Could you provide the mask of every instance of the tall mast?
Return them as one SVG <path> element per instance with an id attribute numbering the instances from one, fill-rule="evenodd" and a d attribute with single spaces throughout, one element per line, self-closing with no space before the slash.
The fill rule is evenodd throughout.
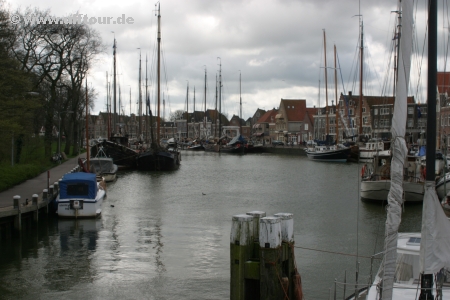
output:
<path id="1" fill-rule="evenodd" d="M 216 80 L 215 97 L 215 115 L 216 117 L 214 119 L 214 125 L 215 123 L 214 130 L 214 137 L 216 137 L 217 129 L 217 102 L 218 98 L 217 81 L 217 73 L 216 75 Z M 212 120 L 211 124 L 213 122 Z"/>
<path id="2" fill-rule="evenodd" d="M 205 66 L 205 78 L 204 95 L 205 95 L 204 98 L 204 124 L 203 129 L 204 127 L 204 131 L 205 141 L 207 137 L 206 128 L 206 89 L 207 75 L 207 71 Z"/>
<path id="3" fill-rule="evenodd" d="M 148 103 L 148 76 L 147 78 L 148 72 L 147 67 L 148 63 L 147 54 L 146 55 L 146 68 L 145 73 L 146 71 L 146 76 L 145 83 L 146 81 L 145 88 L 145 99 L 146 103 L 145 107 L 145 124 L 147 125 L 145 129 L 146 137 L 145 135 L 145 140 L 148 141 L 148 129 L 147 131 L 148 125 L 148 112 L 147 107 Z"/>
<path id="4" fill-rule="evenodd" d="M 193 106 L 193 111 L 194 125 L 194 129 L 195 127 L 196 118 L 195 115 L 195 85 L 194 87 L 194 91 Z"/>
<path id="5" fill-rule="evenodd" d="M 113 87 L 114 91 L 113 92 L 114 102 L 114 106 L 113 125 L 113 130 L 112 130 L 115 134 L 116 128 L 116 122 L 117 124 L 116 115 L 116 40 L 114 37 L 113 54 L 113 59 L 114 63 L 113 70 L 114 68 L 113 77 Z"/>
<path id="6" fill-rule="evenodd" d="M 157 97 L 158 101 L 157 116 L 157 142 L 159 146 L 160 138 L 160 51 L 161 33 L 161 29 L 160 27 L 161 23 L 160 8 L 160 4 L 158 4 L 158 34 L 157 38 L 158 42 L 158 47 L 157 52 L 158 50 L 157 59 Z"/>
<path id="7" fill-rule="evenodd" d="M 119 102 L 118 109 L 118 119 L 119 129 L 119 133 L 121 133 L 120 126 L 120 112 L 122 104 L 121 103 L 121 91 L 120 84 L 118 85 L 119 93 L 119 100 L 118 104 Z"/>
<path id="8" fill-rule="evenodd" d="M 220 62 L 219 67 L 220 65 L 219 74 L 219 139 L 221 135 L 221 91 L 222 85 L 221 78 L 221 60 L 219 56 L 218 59 L 220 59 Z"/>
<path id="9" fill-rule="evenodd" d="M 360 48 L 360 80 L 359 87 L 360 91 L 359 100 L 359 135 L 363 134 L 362 126 L 363 122 L 362 117 L 363 94 L 363 63 L 364 65 L 363 56 L 364 58 L 363 53 L 364 49 L 363 44 L 363 22 L 361 19 L 361 29 Z"/>
<path id="10" fill-rule="evenodd" d="M 186 119 L 187 133 L 186 137 L 188 140 L 189 136 L 189 120 L 188 109 L 189 99 L 188 101 L 189 97 L 189 82 L 187 82 L 187 86 L 186 99 L 186 104 L 187 108 L 186 113 Z"/>
<path id="11" fill-rule="evenodd" d="M 241 120 L 242 116 L 242 104 L 241 89 L 241 71 L 240 73 L 240 108 L 239 119 L 240 133 L 241 137 L 242 135 L 242 124 Z"/>
<path id="12" fill-rule="evenodd" d="M 108 73 L 106 70 L 106 88 L 107 110 L 107 128 L 108 132 L 107 133 L 107 137 L 109 138 L 111 134 L 110 127 L 110 109 L 109 88 L 108 77 Z"/>
<path id="13" fill-rule="evenodd" d="M 132 126 L 131 123 L 132 125 L 131 120 L 132 120 L 131 117 L 132 113 L 131 104 L 131 85 L 130 87 L 130 92 L 129 94 L 130 98 L 129 96 L 130 104 L 130 126 L 129 131 L 130 135 L 132 133 L 131 126 Z"/>
<path id="14" fill-rule="evenodd" d="M 85 133 L 86 143 L 86 151 L 87 165 L 87 169 L 89 172 L 90 168 L 90 158 L 89 135 L 89 120 L 88 122 L 89 116 L 88 95 L 87 77 L 86 77 L 85 81 L 86 83 L 85 98 L 86 104 L 85 102 L 86 110 L 86 123 L 85 125 L 86 129 Z"/>
<path id="15" fill-rule="evenodd" d="M 140 50 L 139 63 L 139 100 L 138 109 L 138 113 L 139 119 L 138 117 L 139 123 L 139 139 L 141 138 L 142 130 L 142 100 L 141 81 L 141 52 Z M 138 48 L 139 50 L 141 49 L 139 48 Z"/>
<path id="16" fill-rule="evenodd" d="M 337 62 L 336 45 L 334 45 L 334 67 L 335 87 L 335 95 L 336 107 L 335 116 L 336 140 L 336 144 L 338 144 L 339 138 L 339 109 L 338 105 L 339 101 L 338 102 L 337 81 Z"/>
<path id="17" fill-rule="evenodd" d="M 329 128 L 328 109 L 328 100 L 327 81 L 327 68 L 326 49 L 326 37 L 325 30 L 323 30 L 324 46 L 324 53 L 325 71 L 324 69 L 325 75 L 325 85 L 326 103 L 326 141 L 329 134 Z"/>

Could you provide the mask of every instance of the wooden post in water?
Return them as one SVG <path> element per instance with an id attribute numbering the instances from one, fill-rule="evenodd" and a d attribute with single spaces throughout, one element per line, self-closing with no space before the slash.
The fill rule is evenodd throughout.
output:
<path id="1" fill-rule="evenodd" d="M 18 213 L 14 220 L 14 226 L 15 230 L 21 231 L 22 227 L 21 220 L 21 207 L 20 199 L 21 199 L 20 195 L 15 195 L 13 198 L 13 205 L 16 210 L 17 208 Z"/>
<path id="2" fill-rule="evenodd" d="M 48 191 L 47 189 L 43 189 L 43 201 L 46 201 L 44 202 L 46 205 L 46 212 L 48 215 L 48 206 L 49 202 L 48 195 Z"/>
<path id="3" fill-rule="evenodd" d="M 241 214 L 232 216 L 232 227 L 230 237 L 230 269 L 231 273 L 230 288 L 230 300 L 245 300 L 245 280 L 244 276 L 245 268 L 245 263 L 250 257 L 252 252 L 253 238 L 253 217 L 249 215 Z"/>
<path id="4" fill-rule="evenodd" d="M 276 217 L 265 217 L 260 219 L 259 243 L 260 247 L 260 299 L 267 300 L 275 300 L 284 299 L 285 296 L 283 291 L 281 279 L 282 275 L 281 264 L 281 246 L 282 242 L 281 231 L 281 219 Z"/>
<path id="5" fill-rule="evenodd" d="M 39 210 L 38 205 L 38 196 L 39 198 L 38 194 L 33 194 L 32 197 L 32 205 L 35 206 L 36 209 L 33 215 L 33 221 L 38 222 L 38 214 Z"/>
<path id="6" fill-rule="evenodd" d="M 293 250 L 294 240 L 294 222 L 292 213 L 278 213 L 273 215 L 281 219 L 282 250 L 281 265 L 283 277 L 287 282 L 287 286 L 285 290 L 289 296 L 290 299 L 294 296 L 294 288 L 293 277 L 295 274 L 295 263 Z"/>
<path id="7" fill-rule="evenodd" d="M 262 211 L 253 211 L 245 213 L 248 215 L 253 216 L 253 228 L 254 236 L 253 245 L 253 250 L 251 258 L 255 258 L 259 259 L 259 227 L 260 219 L 264 217 L 266 217 L 266 213 Z"/>

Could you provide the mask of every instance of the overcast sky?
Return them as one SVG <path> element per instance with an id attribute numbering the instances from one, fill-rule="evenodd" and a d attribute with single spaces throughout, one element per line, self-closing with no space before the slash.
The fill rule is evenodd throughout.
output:
<path id="1" fill-rule="evenodd" d="M 366 81 L 364 90 L 366 95 L 378 95 L 382 93 L 396 16 L 397 1 L 393 0 L 277 0 L 256 0 L 252 1 L 226 0 L 217 1 L 201 0 L 161 0 L 162 42 L 163 57 L 162 70 L 162 89 L 166 100 L 165 118 L 173 111 L 186 108 L 186 88 L 189 81 L 189 112 L 193 109 L 194 88 L 195 86 L 196 110 L 203 110 L 205 68 L 207 72 L 207 87 L 206 100 L 208 110 L 215 107 L 215 90 L 220 62 L 222 66 L 222 110 L 230 119 L 233 114 L 239 114 L 239 75 L 243 76 L 241 86 L 243 118 L 248 119 L 258 107 L 266 110 L 278 107 L 281 98 L 292 99 L 306 99 L 308 107 L 319 105 L 319 79 L 322 87 L 320 95 L 320 107 L 325 105 L 323 68 L 324 64 L 323 43 L 323 29 L 326 33 L 328 67 L 334 67 L 333 45 L 337 47 L 343 82 L 339 78 L 338 93 L 351 91 L 359 95 L 357 64 L 360 19 L 357 15 L 362 14 L 364 23 L 365 75 Z M 133 24 L 91 25 L 101 34 L 106 51 L 90 71 L 88 82 L 94 86 L 98 94 L 93 113 L 106 110 L 106 71 L 111 76 L 113 68 L 112 48 L 114 35 L 117 41 L 117 72 L 125 114 L 130 114 L 130 87 L 131 91 L 131 112 L 137 112 L 139 53 L 142 52 L 142 85 L 145 86 L 145 57 L 148 56 L 148 73 L 152 106 L 154 102 L 156 29 L 155 2 L 130 0 L 126 1 L 42 0 L 38 2 L 31 0 L 9 0 L 11 9 L 37 6 L 41 9 L 50 9 L 54 16 L 65 16 L 78 12 L 89 17 L 111 17 L 115 20 L 123 14 L 133 19 Z M 334 69 L 328 69 L 329 105 L 334 99 Z M 417 23 L 417 27 L 422 26 L 423 16 Z M 418 43 L 422 48 L 423 40 L 418 36 Z"/>

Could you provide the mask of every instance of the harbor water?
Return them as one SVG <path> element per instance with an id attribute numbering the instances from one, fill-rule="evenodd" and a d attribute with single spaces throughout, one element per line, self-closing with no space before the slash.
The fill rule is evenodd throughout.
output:
<path id="1" fill-rule="evenodd" d="M 2 242 L 0 249 L 0 299 L 230 299 L 230 235 L 232 216 L 256 210 L 265 211 L 268 216 L 282 212 L 294 213 L 295 261 L 301 276 L 305 299 L 328 299 L 333 292 L 335 279 L 342 283 L 346 271 L 348 282 L 354 282 L 356 266 L 359 261 L 359 283 L 367 283 L 369 279 L 370 256 L 381 251 L 384 243 L 385 207 L 379 204 L 367 203 L 359 201 L 359 185 L 361 165 L 354 163 L 325 163 L 308 160 L 306 156 L 286 156 L 271 154 L 239 155 L 220 155 L 215 153 L 182 151 L 182 166 L 177 171 L 160 173 L 133 171 L 122 172 L 116 181 L 109 184 L 101 218 L 94 220 L 64 220 L 42 216 L 36 227 L 23 233 L 21 238 Z M 400 231 L 421 231 L 421 205 L 405 206 Z M 350 295 L 355 289 L 347 286 L 345 295 Z M 338 287 L 337 295 L 342 300 L 343 288 Z M 380 263 L 376 259 L 373 274 Z"/>

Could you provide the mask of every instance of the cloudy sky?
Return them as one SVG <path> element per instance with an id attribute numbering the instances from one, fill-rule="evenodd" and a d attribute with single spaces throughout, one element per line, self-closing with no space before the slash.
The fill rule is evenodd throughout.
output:
<path id="1" fill-rule="evenodd" d="M 243 118 L 248 119 L 258 107 L 266 110 L 278 107 L 281 98 L 294 99 L 306 99 L 308 106 L 325 106 L 324 82 L 323 29 L 326 33 L 328 67 L 334 67 L 333 45 L 336 45 L 343 82 L 339 78 L 338 93 L 350 91 L 359 95 L 357 65 L 360 13 L 364 22 L 365 76 L 364 90 L 366 95 L 378 95 L 389 89 L 385 84 L 388 64 L 396 14 L 391 12 L 397 9 L 397 1 L 393 0 L 253 0 L 223 0 L 219 1 L 199 0 L 161 0 L 162 45 L 163 55 L 162 89 L 166 100 L 165 117 L 169 117 L 170 111 L 185 109 L 187 83 L 189 83 L 189 112 L 193 109 L 194 88 L 195 86 L 196 110 L 203 110 L 205 69 L 207 73 L 207 85 L 206 100 L 208 109 L 214 108 L 216 81 L 221 63 L 222 77 L 222 111 L 230 117 L 234 114 L 239 114 L 239 78 L 241 73 L 241 87 Z M 53 15 L 62 17 L 77 12 L 92 17 L 131 17 L 134 24 L 97 24 L 92 26 L 101 34 L 106 51 L 91 70 L 88 80 L 95 88 L 98 94 L 93 113 L 106 110 L 106 71 L 111 76 L 113 68 L 112 48 L 114 35 L 117 41 L 117 72 L 125 114 L 137 111 L 139 56 L 140 50 L 142 54 L 142 85 L 145 85 L 145 57 L 148 56 L 149 93 L 154 104 L 156 28 L 155 3 L 147 1 L 63 0 L 42 0 L 38 2 L 31 0 L 8 0 L 12 9 L 37 6 L 41 9 L 50 9 Z M 334 99 L 334 71 L 328 68 L 329 103 Z M 423 36 L 417 38 L 418 50 L 423 48 Z M 418 16 L 417 27 L 422 26 L 426 19 Z M 416 15 L 423 7 L 426 0 L 420 0 Z M 319 80 L 321 86 L 319 99 Z"/>

